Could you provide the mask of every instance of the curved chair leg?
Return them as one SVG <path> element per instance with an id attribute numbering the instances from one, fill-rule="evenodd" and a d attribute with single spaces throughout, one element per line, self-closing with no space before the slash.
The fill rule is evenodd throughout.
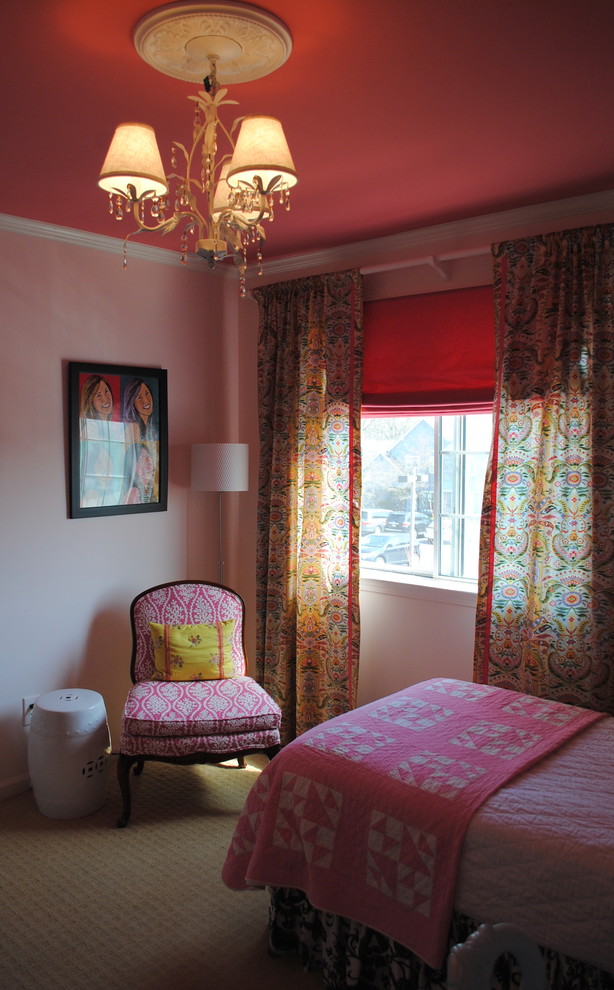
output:
<path id="1" fill-rule="evenodd" d="M 237 757 L 238 768 L 244 769 L 246 765 L 245 758 L 242 754 Z"/>
<path id="2" fill-rule="evenodd" d="M 118 758 L 117 771 L 117 776 L 122 798 L 122 812 L 117 824 L 117 828 L 125 828 L 129 821 L 131 810 L 130 778 L 130 768 L 135 759 L 138 759 L 136 772 L 140 773 L 143 767 L 144 761 L 137 758 L 125 755 L 120 753 Z"/>

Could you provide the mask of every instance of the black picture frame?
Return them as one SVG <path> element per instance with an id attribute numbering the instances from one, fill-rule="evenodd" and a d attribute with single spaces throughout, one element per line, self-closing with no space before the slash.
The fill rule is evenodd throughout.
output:
<path id="1" fill-rule="evenodd" d="M 163 511 L 167 510 L 168 459 L 167 370 L 144 367 L 75 362 L 69 362 L 69 427 L 70 473 L 69 510 L 71 518 L 78 518 Z"/>

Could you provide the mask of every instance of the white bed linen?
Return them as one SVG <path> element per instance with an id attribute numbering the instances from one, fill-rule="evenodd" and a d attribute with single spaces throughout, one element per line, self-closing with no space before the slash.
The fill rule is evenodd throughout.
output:
<path id="1" fill-rule="evenodd" d="M 454 903 L 459 911 L 481 921 L 517 923 L 539 943 L 614 974 L 614 718 L 605 717 L 493 795 L 474 816 L 466 834 Z"/>

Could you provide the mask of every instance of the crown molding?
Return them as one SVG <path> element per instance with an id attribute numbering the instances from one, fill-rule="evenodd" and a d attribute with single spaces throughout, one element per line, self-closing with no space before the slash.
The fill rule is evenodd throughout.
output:
<path id="1" fill-rule="evenodd" d="M 614 189 L 605 192 L 550 202 L 422 228 L 390 236 L 372 239 L 311 253 L 298 254 L 265 262 L 263 276 L 258 276 L 254 267 L 248 268 L 247 281 L 250 287 L 290 278 L 330 271 L 359 268 L 365 273 L 422 264 L 430 264 L 490 253 L 492 244 L 500 240 L 529 236 L 564 228 L 571 222 L 576 226 L 614 221 Z"/>
<path id="2" fill-rule="evenodd" d="M 451 260 L 491 253 L 491 245 L 497 241 L 563 229 L 570 223 L 576 226 L 609 222 L 614 222 L 614 189 L 604 192 L 544 203 L 414 230 L 314 252 L 292 255 L 265 262 L 263 275 L 259 276 L 254 265 L 247 269 L 247 283 L 249 287 L 329 271 L 359 268 L 365 273 L 428 264 L 436 268 Z M 122 256 L 123 239 L 86 232 L 4 214 L 0 214 L 0 229 L 29 236 L 40 237 Z M 161 247 L 152 247 L 136 240 L 129 242 L 127 257 L 161 264 L 178 266 L 181 262 L 178 253 Z M 234 266 L 218 265 L 211 271 L 205 260 L 190 253 L 185 267 L 219 277 L 238 279 L 238 273 Z"/>
<path id="3" fill-rule="evenodd" d="M 97 234 L 0 213 L 0 230 L 60 242 L 116 255 L 120 265 L 123 259 L 123 239 Z M 129 240 L 128 245 L 128 263 L 132 259 L 196 270 L 218 278 L 227 277 L 238 278 L 238 273 L 234 267 L 219 265 L 214 269 L 209 269 L 207 262 L 202 258 L 192 253 L 188 254 L 186 264 L 181 263 L 179 252 L 144 244 L 136 240 Z"/>

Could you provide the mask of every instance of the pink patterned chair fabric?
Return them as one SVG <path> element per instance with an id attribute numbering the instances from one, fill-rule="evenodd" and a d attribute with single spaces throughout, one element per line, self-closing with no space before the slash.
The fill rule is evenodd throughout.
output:
<path id="1" fill-rule="evenodd" d="M 137 763 L 136 773 L 141 772 L 145 759 L 179 763 L 218 762 L 237 757 L 242 766 L 245 755 L 263 750 L 271 759 L 280 748 L 280 709 L 254 679 L 247 675 L 244 647 L 244 602 L 237 593 L 221 585 L 195 581 L 181 581 L 157 586 L 141 593 L 132 603 L 130 612 L 133 637 L 131 672 L 133 683 L 124 708 L 119 748 L 118 777 L 123 799 L 123 809 L 118 825 L 125 828 L 130 816 L 129 770 L 132 764 Z M 156 679 L 150 622 L 173 625 L 211 624 L 235 618 L 232 652 L 234 676 L 218 680 L 168 681 Z"/>

